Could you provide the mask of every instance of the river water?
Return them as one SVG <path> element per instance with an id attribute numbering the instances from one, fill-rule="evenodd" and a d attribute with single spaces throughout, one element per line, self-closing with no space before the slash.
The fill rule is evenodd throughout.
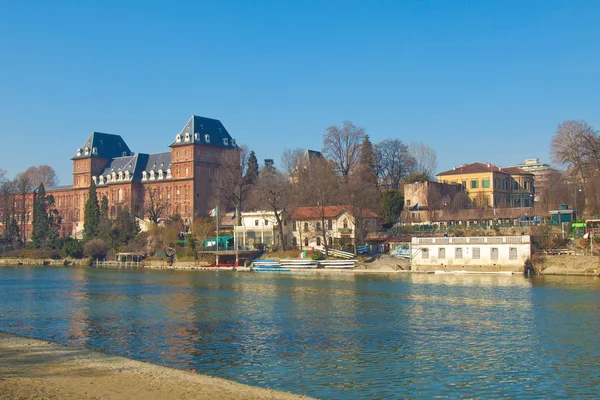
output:
<path id="1" fill-rule="evenodd" d="M 149 270 L 114 270 L 81 268 L 0 267 L 0 331 L 42 339 L 220 377 L 260 387 L 267 387 L 327 399 L 440 398 L 600 398 L 600 279 L 589 277 L 535 277 L 488 275 L 307 275 L 212 272 L 181 272 Z"/>

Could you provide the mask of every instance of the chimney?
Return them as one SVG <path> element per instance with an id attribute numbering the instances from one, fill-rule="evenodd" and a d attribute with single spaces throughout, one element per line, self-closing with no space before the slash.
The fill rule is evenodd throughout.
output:
<path id="1" fill-rule="evenodd" d="M 453 170 L 456 170 L 456 166 L 453 166 Z"/>

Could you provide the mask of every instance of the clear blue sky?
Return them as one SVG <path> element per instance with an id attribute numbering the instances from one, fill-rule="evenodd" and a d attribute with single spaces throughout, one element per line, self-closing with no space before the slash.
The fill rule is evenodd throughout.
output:
<path id="1" fill-rule="evenodd" d="M 62 185 L 72 183 L 70 158 L 93 130 L 121 134 L 134 152 L 168 151 L 167 146 L 192 114 L 220 119 L 239 144 L 247 144 L 261 159 L 273 157 L 278 165 L 283 149 L 296 147 L 321 149 L 323 133 L 328 126 L 348 120 L 366 128 L 374 143 L 387 138 L 424 141 L 438 151 L 439 172 L 458 164 L 480 161 L 507 167 L 535 155 L 548 163 L 550 140 L 558 123 L 566 119 L 583 119 L 600 129 L 599 103 L 600 93 L 600 1 L 566 1 L 255 1 L 167 2 L 75 1 L 41 2 L 0 0 L 0 166 L 13 175 L 32 165 L 50 164 L 57 170 Z"/>

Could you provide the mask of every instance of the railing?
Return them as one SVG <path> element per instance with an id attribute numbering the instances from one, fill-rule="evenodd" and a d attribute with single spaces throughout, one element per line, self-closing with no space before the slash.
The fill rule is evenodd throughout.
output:
<path id="1" fill-rule="evenodd" d="M 124 268 L 137 268 L 145 266 L 142 262 L 136 261 L 108 261 L 96 260 L 92 263 L 94 267 L 107 268 L 113 268 L 117 267 Z"/>
<path id="2" fill-rule="evenodd" d="M 441 238 L 413 238 L 413 243 L 422 244 L 436 244 L 440 245 L 447 244 L 486 244 L 484 243 L 493 244 L 497 244 L 508 243 L 512 244 L 529 243 L 530 241 L 529 236 L 492 236 L 488 237 L 463 237 Z"/>
<path id="3" fill-rule="evenodd" d="M 343 258 L 347 259 L 354 258 L 354 254 L 349 252 L 342 251 L 333 249 L 328 249 L 328 254 L 329 254 L 335 257 Z M 318 249 L 321 253 L 325 254 L 325 249 Z"/>

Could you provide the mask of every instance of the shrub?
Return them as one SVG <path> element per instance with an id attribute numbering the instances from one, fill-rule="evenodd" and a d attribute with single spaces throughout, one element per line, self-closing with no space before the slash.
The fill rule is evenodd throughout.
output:
<path id="1" fill-rule="evenodd" d="M 311 260 L 324 260 L 325 258 L 324 254 L 323 254 L 320 252 L 313 252 L 311 256 Z"/>
<path id="2" fill-rule="evenodd" d="M 97 259 L 105 259 L 107 252 L 107 247 L 103 240 L 91 240 L 84 245 L 83 250 L 83 254 L 88 257 L 92 260 Z"/>
<path id="3" fill-rule="evenodd" d="M 68 241 L 64 244 L 62 248 L 62 252 L 65 257 L 76 258 L 82 258 L 84 249 L 84 245 L 81 241 L 73 239 L 74 240 Z"/>

